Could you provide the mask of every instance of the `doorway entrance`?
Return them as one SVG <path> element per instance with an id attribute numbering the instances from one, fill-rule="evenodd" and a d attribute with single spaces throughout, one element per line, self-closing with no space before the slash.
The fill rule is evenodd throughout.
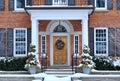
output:
<path id="1" fill-rule="evenodd" d="M 68 64 L 67 60 L 68 60 L 67 56 L 68 58 L 67 49 L 67 36 L 54 36 L 53 39 L 53 60 L 54 58 L 53 62 L 54 60 L 54 65 L 67 65 Z"/>

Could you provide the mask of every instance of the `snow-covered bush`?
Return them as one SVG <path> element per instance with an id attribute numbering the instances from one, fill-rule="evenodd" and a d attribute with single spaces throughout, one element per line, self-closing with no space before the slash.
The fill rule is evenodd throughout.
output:
<path id="1" fill-rule="evenodd" d="M 115 68 L 115 70 L 120 70 L 120 58 L 116 57 L 115 59 L 114 57 L 113 64 Z"/>
<path id="2" fill-rule="evenodd" d="M 31 43 L 30 48 L 27 58 L 26 63 L 24 67 L 27 71 L 29 68 L 34 68 L 32 67 L 39 68 L 40 68 L 36 58 L 35 55 L 35 50 L 36 52 L 35 47 L 35 45 L 32 45 Z"/>
<path id="3" fill-rule="evenodd" d="M 90 53 L 90 48 L 88 46 L 84 45 L 83 51 L 82 56 L 81 54 L 82 59 L 80 63 L 77 67 L 80 68 L 89 68 L 93 69 L 95 66 L 95 64 L 92 60 L 92 56 L 90 56 L 89 51 Z"/>
<path id="4" fill-rule="evenodd" d="M 18 58 L 14 57 L 0 57 L 0 70 L 5 71 L 18 71 L 25 70 L 24 68 L 25 60 L 28 58 L 24 57 Z"/>
<path id="5" fill-rule="evenodd" d="M 117 58 L 105 56 L 96 56 L 93 58 L 93 62 L 94 61 L 96 65 L 95 69 L 98 70 L 120 70 L 120 58 L 116 57 Z"/>

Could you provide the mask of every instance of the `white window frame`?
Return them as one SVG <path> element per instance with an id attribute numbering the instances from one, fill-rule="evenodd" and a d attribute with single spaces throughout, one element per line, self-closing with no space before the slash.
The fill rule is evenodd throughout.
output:
<path id="1" fill-rule="evenodd" d="M 78 50 L 77 48 L 79 54 L 79 35 L 78 35 L 74 35 L 74 55 L 75 53 L 75 44 L 76 46 L 75 41 L 76 41 L 75 38 L 77 36 L 78 38 Z"/>
<path id="2" fill-rule="evenodd" d="M 17 8 L 17 0 L 15 0 L 14 3 L 14 9 L 17 10 L 21 11 L 25 11 L 24 8 Z M 27 1 L 28 0 L 25 0 L 25 7 L 27 4 L 26 5 Z"/>
<path id="3" fill-rule="evenodd" d="M 43 41 L 42 37 L 45 37 L 45 41 L 44 39 L 45 43 L 45 50 L 44 48 L 45 52 L 46 55 L 46 35 L 41 35 L 41 54 L 44 54 L 42 53 L 43 49 L 42 47 L 43 45 L 42 41 Z"/>
<path id="4" fill-rule="evenodd" d="M 66 4 L 57 4 L 60 2 L 56 3 L 55 4 L 55 0 L 52 0 L 53 7 L 54 6 L 68 6 L 68 0 L 66 0 Z M 62 0 L 58 0 L 60 1 Z"/>
<path id="5" fill-rule="evenodd" d="M 27 29 L 25 28 L 15 28 L 14 31 L 14 43 L 13 41 L 14 47 L 14 57 L 23 57 L 27 56 Z M 26 40 L 24 43 L 26 44 L 26 48 L 25 49 L 26 53 L 24 54 L 16 54 L 16 30 L 25 30 L 26 34 L 25 36 Z"/>
<path id="6" fill-rule="evenodd" d="M 107 10 L 107 0 L 105 0 L 105 7 L 101 8 L 102 7 L 97 7 L 96 5 L 97 5 L 96 1 L 98 0 L 95 0 L 95 5 L 95 10 Z"/>
<path id="7" fill-rule="evenodd" d="M 94 28 L 94 52 L 95 56 L 108 56 L 108 28 L 106 28 L 101 27 L 99 28 Z M 106 31 L 106 54 L 96 54 L 96 30 L 100 30 L 98 29 L 103 29 L 104 30 L 105 28 Z"/>

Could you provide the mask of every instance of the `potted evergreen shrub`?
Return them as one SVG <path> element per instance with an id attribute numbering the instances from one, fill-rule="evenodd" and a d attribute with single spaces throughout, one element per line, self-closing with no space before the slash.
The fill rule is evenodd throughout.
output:
<path id="1" fill-rule="evenodd" d="M 27 57 L 28 57 L 26 61 L 25 68 L 25 69 L 29 71 L 29 73 L 34 74 L 36 73 L 36 69 L 39 68 L 40 68 L 40 67 L 35 56 L 35 50 L 36 52 L 35 47 L 35 45 L 30 45 L 30 47 L 29 52 Z"/>
<path id="2" fill-rule="evenodd" d="M 83 52 L 81 56 L 82 59 L 80 63 L 77 67 L 82 69 L 83 73 L 89 74 L 91 72 L 91 68 L 92 70 L 95 66 L 95 64 L 92 60 L 92 56 L 90 56 L 89 52 L 90 54 L 90 48 L 88 46 L 84 45 Z"/>

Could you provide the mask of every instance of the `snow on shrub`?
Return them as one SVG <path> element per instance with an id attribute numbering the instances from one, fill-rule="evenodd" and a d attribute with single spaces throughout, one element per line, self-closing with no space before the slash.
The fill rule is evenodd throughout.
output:
<path id="1" fill-rule="evenodd" d="M 109 57 L 105 56 L 94 56 L 93 61 L 95 62 L 96 66 L 96 68 L 94 69 L 99 70 L 120 70 L 120 58 L 116 57 L 118 58 Z"/>

